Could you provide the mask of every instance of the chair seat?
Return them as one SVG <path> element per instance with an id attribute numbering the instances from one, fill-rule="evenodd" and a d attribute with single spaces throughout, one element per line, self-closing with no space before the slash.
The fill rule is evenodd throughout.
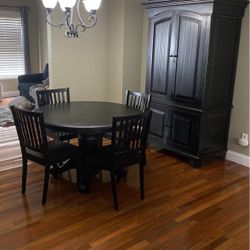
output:
<path id="1" fill-rule="evenodd" d="M 115 155 L 113 154 L 112 145 L 108 145 L 108 146 L 101 147 L 99 151 L 93 156 L 93 162 L 100 168 L 106 170 L 113 170 L 116 172 L 120 172 L 121 168 L 130 166 L 131 165 L 136 164 L 141 160 L 143 160 L 143 155 L 139 151 L 135 152 L 128 152 L 125 154 Z"/>
<path id="2" fill-rule="evenodd" d="M 41 160 L 41 162 L 44 162 L 44 159 L 52 164 L 59 161 L 59 162 L 62 161 L 66 160 L 70 158 L 75 158 L 77 155 L 78 151 L 78 147 L 74 145 L 55 139 L 49 142 L 48 143 L 48 151 L 46 155 L 48 155 L 49 156 L 45 156 L 45 154 L 30 149 L 26 149 L 26 153 L 31 157 L 34 157 Z"/>
<path id="3" fill-rule="evenodd" d="M 107 139 L 111 140 L 112 136 L 112 132 L 107 132 L 103 134 L 103 137 Z"/>
<path id="4" fill-rule="evenodd" d="M 54 138 L 62 141 L 67 140 L 73 139 L 78 137 L 78 134 L 77 133 L 67 132 L 58 131 L 50 129 L 47 130 L 47 135 L 52 138 Z"/>

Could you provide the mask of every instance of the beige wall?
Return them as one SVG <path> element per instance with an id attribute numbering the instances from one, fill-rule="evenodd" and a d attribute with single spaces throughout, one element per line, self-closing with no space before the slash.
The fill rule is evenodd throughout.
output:
<path id="1" fill-rule="evenodd" d="M 50 27 L 50 35 L 51 42 L 48 49 L 49 49 L 51 54 L 49 55 L 51 87 L 60 87 L 69 86 L 72 100 L 106 100 L 107 82 L 107 37 L 107 9 L 106 11 L 107 4 L 104 0 L 98 14 L 98 22 L 95 28 L 90 29 L 80 34 L 81 38 L 79 39 L 70 39 L 64 37 L 64 31 L 54 27 Z M 61 16 L 61 11 L 58 6 L 54 13 L 56 19 L 60 20 Z"/>
<path id="2" fill-rule="evenodd" d="M 108 64 L 107 93 L 107 101 L 120 102 L 120 103 L 124 101 L 125 93 L 126 89 L 138 91 L 140 90 L 141 66 L 141 52 L 143 25 L 143 8 L 137 1 L 131 0 L 107 0 L 108 6 L 108 41 L 107 48 L 108 56 L 107 60 Z"/>
<path id="3" fill-rule="evenodd" d="M 108 20 L 107 21 L 108 33 L 107 48 L 107 70 L 108 68 L 107 77 L 107 100 L 115 102 L 122 102 L 123 88 L 122 89 L 123 81 L 123 65 L 124 49 L 123 51 L 124 45 L 124 29 L 125 7 L 125 0 L 108 0 L 107 3 Z"/>
<path id="4" fill-rule="evenodd" d="M 124 47 L 123 70 L 123 90 L 122 95 L 124 100 L 126 89 L 136 91 L 140 91 L 141 75 L 142 50 L 143 32 L 143 8 L 138 1 L 130 0 L 125 0 L 125 7 L 124 30 Z"/>
<path id="5" fill-rule="evenodd" d="M 37 4 L 38 14 L 37 16 L 38 20 L 38 44 L 39 62 L 39 71 L 41 72 L 43 71 L 45 66 L 48 61 L 48 42 L 47 27 L 46 14 L 46 10 L 43 5 L 42 2 L 42 0 L 36 0 Z"/>
<path id="6" fill-rule="evenodd" d="M 29 25 L 30 45 L 31 65 L 31 71 L 33 72 L 37 72 L 39 68 L 39 63 L 38 56 L 39 58 L 38 49 L 38 34 L 37 29 L 38 25 L 37 20 L 37 14 L 36 1 L 34 0 L 0 0 L 0 5 L 15 6 L 19 6 L 24 5 L 29 7 L 31 9 L 28 11 Z M 9 91 L 13 91 L 17 90 L 17 79 L 12 79 L 14 80 L 0 80 L 0 84 L 4 86 L 3 87 L 4 92 Z"/>
<path id="7" fill-rule="evenodd" d="M 136 90 L 140 90 L 141 58 L 142 31 L 143 25 L 142 19 L 143 15 L 143 8 L 139 3 L 133 0 L 104 0 L 98 14 L 98 22 L 95 28 L 89 30 L 81 34 L 81 39 L 69 39 L 64 37 L 63 31 L 56 28 L 50 28 L 48 33 L 50 42 L 48 49 L 50 50 L 49 57 L 51 77 L 51 87 L 70 86 L 72 100 L 104 100 L 116 102 L 122 102 L 127 88 Z M 58 7 L 55 13 L 55 18 L 59 19 L 61 15 L 61 11 Z"/>
<path id="8" fill-rule="evenodd" d="M 241 135 L 241 133 L 245 133 L 249 134 L 249 83 L 249 23 L 249 8 L 248 6 L 245 12 L 245 15 L 242 21 L 242 26 L 240 42 L 239 54 L 237 67 L 235 87 L 234 91 L 233 104 L 233 108 L 231 117 L 229 137 L 228 148 L 233 151 L 247 155 L 249 155 L 249 147 L 245 148 L 242 147 L 237 144 L 237 140 Z"/>
<path id="9" fill-rule="evenodd" d="M 8 92 L 17 91 L 18 86 L 17 88 L 18 83 L 17 79 L 0 79 L 0 85 L 4 86 L 3 87 L 3 92 Z"/>
<path id="10" fill-rule="evenodd" d="M 140 88 L 142 92 L 145 92 L 146 77 L 147 59 L 148 41 L 148 19 L 147 15 L 146 10 L 144 10 L 143 15 L 143 31 L 142 48 L 142 52 L 141 59 L 142 57 L 141 68 L 141 84 Z"/>

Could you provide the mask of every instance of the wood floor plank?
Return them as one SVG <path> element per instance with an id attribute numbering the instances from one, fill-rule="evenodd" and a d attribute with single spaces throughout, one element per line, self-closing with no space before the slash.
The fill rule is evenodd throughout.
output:
<path id="1" fill-rule="evenodd" d="M 90 194 L 81 194 L 76 190 L 74 169 L 63 177 L 50 179 L 47 204 L 43 207 L 41 203 L 43 176 L 43 168 L 36 163 L 29 163 L 28 169 L 27 192 L 25 196 L 21 196 L 21 158 L 9 161 L 0 162 L 0 169 L 11 169 L 1 171 L 0 178 L 0 249 L 120 249 L 179 249 L 249 249 L 249 243 L 249 169 L 228 161 L 219 160 L 200 169 L 194 169 L 187 163 L 163 150 L 156 150 L 150 147 L 147 151 L 148 160 L 145 170 L 145 200 L 140 200 L 139 191 L 139 179 L 137 166 L 130 168 L 127 179 L 123 179 L 117 186 L 120 206 L 118 211 L 113 210 L 111 187 L 109 182 L 98 179 L 93 180 Z"/>

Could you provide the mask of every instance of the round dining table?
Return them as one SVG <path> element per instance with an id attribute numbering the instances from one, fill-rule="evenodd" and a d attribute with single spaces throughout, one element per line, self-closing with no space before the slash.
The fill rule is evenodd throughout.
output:
<path id="1" fill-rule="evenodd" d="M 143 113 L 137 109 L 121 104 L 108 102 L 88 101 L 80 101 L 76 102 L 72 102 L 49 105 L 38 108 L 43 111 L 45 123 L 48 128 L 54 129 L 60 131 L 64 131 L 75 132 L 79 134 L 99 134 L 107 131 L 112 128 L 112 120 L 114 116 L 126 116 L 139 114 Z"/>
<path id="2" fill-rule="evenodd" d="M 98 167 L 91 164 L 90 156 L 102 146 L 102 135 L 106 132 L 112 131 L 112 121 L 114 116 L 125 116 L 142 114 L 142 112 L 137 109 L 121 104 L 108 102 L 92 101 L 79 101 L 77 102 L 72 102 L 49 105 L 43 106 L 38 108 L 44 113 L 44 121 L 47 128 L 63 132 L 70 132 L 77 133 L 81 157 L 81 167 L 76 168 L 77 170 L 77 186 L 80 191 L 83 192 L 89 191 L 90 178 L 99 172 Z"/>

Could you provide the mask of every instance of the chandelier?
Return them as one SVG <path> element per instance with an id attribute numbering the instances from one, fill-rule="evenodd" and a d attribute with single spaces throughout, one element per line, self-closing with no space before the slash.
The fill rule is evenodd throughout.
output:
<path id="1" fill-rule="evenodd" d="M 97 22 L 96 12 L 99 8 L 102 0 L 47 0 L 42 0 L 43 4 L 47 11 L 47 21 L 51 26 L 60 28 L 65 27 L 65 36 L 69 38 L 78 38 L 79 36 L 79 31 L 83 32 L 87 29 L 91 28 L 95 26 Z M 58 1 L 59 3 L 61 8 L 64 13 L 64 19 L 61 23 L 55 24 L 53 18 L 53 10 L 56 6 Z M 83 3 L 85 8 L 88 13 L 88 18 L 87 16 L 88 23 L 86 24 L 83 20 L 83 19 L 80 8 L 81 8 L 80 4 Z M 76 14 L 78 21 L 77 25 L 74 22 L 74 8 L 76 4 Z"/>

